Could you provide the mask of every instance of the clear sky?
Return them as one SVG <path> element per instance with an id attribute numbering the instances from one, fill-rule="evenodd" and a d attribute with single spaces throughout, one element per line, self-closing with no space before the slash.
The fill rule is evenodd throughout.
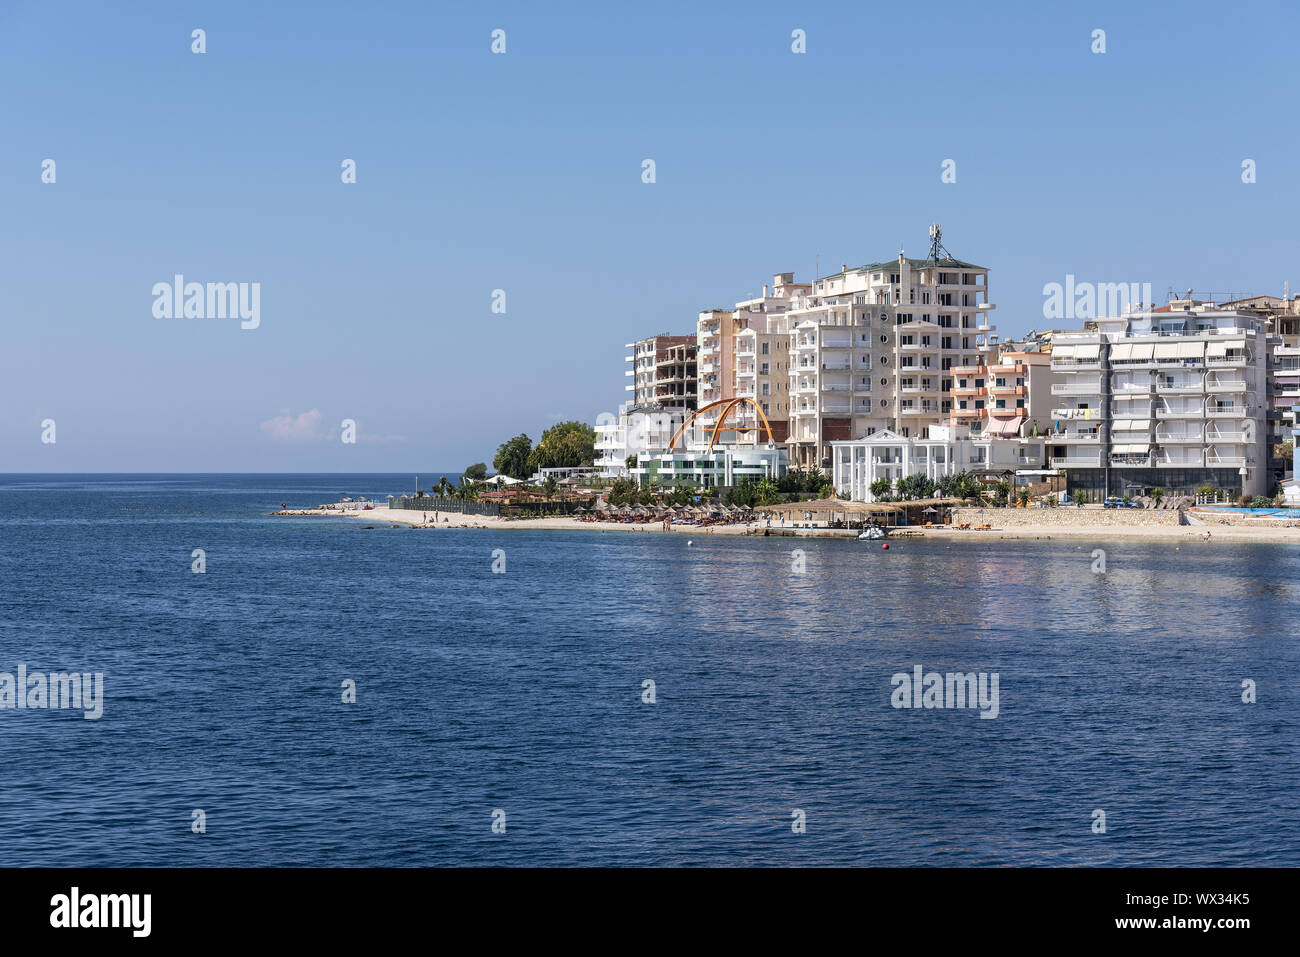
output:
<path id="1" fill-rule="evenodd" d="M 480 3 L 146 3 L 117 5 L 9 0 L 0 6 L 0 471 L 439 471 L 488 460 L 501 440 L 567 418 L 591 420 L 625 400 L 624 343 L 647 334 L 693 332 L 697 312 L 753 295 L 780 270 L 809 274 L 927 250 L 927 225 L 940 221 L 951 254 L 989 267 L 995 321 L 1004 335 L 1045 327 L 1042 286 L 1051 281 L 1150 282 L 1161 302 L 1169 287 L 1252 294 L 1298 290 L 1294 3 Z M 188 281 L 261 283 L 260 327 L 244 330 L 237 320 L 155 318 L 152 286 L 179 273 Z M 356 420 L 356 444 L 339 441 L 342 420 Z M 357 183 L 341 183 L 342 160 L 356 160 Z M 806 54 L 791 53 L 792 30 L 806 30 Z M 506 290 L 506 314 L 491 313 L 492 290 Z M 206 30 L 206 54 L 191 53 L 193 29 Z M 1241 162 L 1255 159 L 1258 182 L 1243 184 Z M 506 54 L 490 52 L 495 28 L 506 30 Z M 54 419 L 57 442 L 41 443 L 41 421 Z M 943 160 L 956 161 L 956 183 L 941 183 Z M 644 158 L 656 161 L 656 183 L 641 182 Z M 55 159 L 56 183 L 41 182 L 43 160 Z M 1106 53 L 1092 53 L 1094 29 L 1106 30 Z"/>

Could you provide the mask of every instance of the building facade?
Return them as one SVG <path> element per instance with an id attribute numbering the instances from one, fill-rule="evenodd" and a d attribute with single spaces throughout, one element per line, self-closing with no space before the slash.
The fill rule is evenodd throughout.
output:
<path id="1" fill-rule="evenodd" d="M 785 475 L 788 467 L 788 456 L 784 448 L 740 448 L 718 445 L 709 450 L 706 443 L 692 443 L 689 447 L 673 452 L 662 452 L 639 457 L 636 467 L 629 470 L 640 486 L 654 485 L 669 488 L 681 485 L 703 488 L 734 486 L 744 481 L 756 482 L 766 478 L 775 481 Z"/>
<path id="2" fill-rule="evenodd" d="M 1048 438 L 1052 465 L 1066 469 L 1068 489 L 1086 491 L 1091 497 L 1133 495 L 1159 487 L 1170 493 L 1191 493 L 1204 484 L 1246 495 L 1267 494 L 1271 488 L 1269 387 L 1277 338 L 1270 335 L 1266 320 L 1245 313 L 1187 302 L 1174 302 L 1175 309 L 1141 311 L 1089 321 L 1082 333 L 1054 338 L 1051 368 L 1063 377 L 1051 390 L 1059 399 Z"/>
<path id="3" fill-rule="evenodd" d="M 952 401 L 949 424 L 966 426 L 973 436 L 1017 437 L 1044 431 L 1050 427 L 1053 399 L 1051 387 L 1060 377 L 1052 370 L 1050 354 L 1045 352 L 1004 351 L 996 358 L 972 367 L 958 366 L 952 368 Z"/>
<path id="4" fill-rule="evenodd" d="M 930 428 L 947 424 L 951 413 L 954 367 L 977 368 L 996 351 L 996 336 L 988 314 L 994 307 L 988 298 L 987 269 L 949 256 L 935 238 L 931 259 L 909 259 L 900 254 L 897 260 L 855 267 L 815 280 L 807 294 L 793 298 L 789 309 L 791 385 L 789 443 L 792 465 L 831 467 L 830 443 L 861 437 L 886 428 L 903 437 L 927 435 Z"/>
<path id="5" fill-rule="evenodd" d="M 871 485 L 883 479 L 893 484 L 911 475 L 922 474 L 933 480 L 964 471 L 975 472 L 1033 470 L 1042 468 L 1045 451 L 1044 440 L 1039 438 L 1011 439 L 972 435 L 965 426 L 932 426 L 926 436 L 904 436 L 887 429 L 859 439 L 833 442 L 832 480 L 837 493 L 856 501 L 874 502 Z"/>

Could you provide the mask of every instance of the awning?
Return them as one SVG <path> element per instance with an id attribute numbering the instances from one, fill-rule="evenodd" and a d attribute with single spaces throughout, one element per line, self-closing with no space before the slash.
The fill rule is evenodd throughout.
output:
<path id="1" fill-rule="evenodd" d="M 1080 359 L 1095 359 L 1099 357 L 1100 348 L 1100 344 L 1083 344 L 1075 347 L 1075 358 Z"/>
<path id="2" fill-rule="evenodd" d="M 1179 355 L 1179 345 L 1175 343 L 1157 343 L 1154 348 L 1154 356 L 1157 358 L 1177 358 Z"/>
<path id="3" fill-rule="evenodd" d="M 1217 342 L 1208 343 L 1206 354 L 1209 357 L 1222 357 L 1226 355 L 1227 347 L 1227 343 Z"/>
<path id="4" fill-rule="evenodd" d="M 1155 345 L 1151 343 L 1134 343 L 1131 358 L 1138 360 L 1148 360 L 1153 358 Z"/>
<path id="5" fill-rule="evenodd" d="M 1076 346 L 1062 345 L 1060 346 L 1054 346 L 1051 354 L 1053 358 L 1073 358 L 1075 355 Z"/>
<path id="6" fill-rule="evenodd" d="M 985 434 L 1004 436 L 1019 436 L 1020 420 L 1017 418 L 991 418 L 987 424 L 985 430 Z"/>
<path id="7" fill-rule="evenodd" d="M 1133 343 L 1119 343 L 1112 346 L 1110 355 L 1112 360 L 1126 360 L 1132 357 Z"/>
<path id="8" fill-rule="evenodd" d="M 1204 353 L 1205 342 L 1196 341 L 1194 342 L 1185 342 L 1179 344 L 1179 356 L 1183 358 L 1200 358 Z"/>
<path id="9" fill-rule="evenodd" d="M 1112 445 L 1111 450 L 1113 454 L 1145 454 L 1149 452 L 1150 447 L 1149 443 L 1137 444 Z"/>
<path id="10" fill-rule="evenodd" d="M 1112 428 L 1112 432 L 1135 431 L 1140 431 L 1149 430 L 1151 426 L 1151 420 L 1147 419 L 1124 419 L 1120 420 L 1116 420 Z"/>

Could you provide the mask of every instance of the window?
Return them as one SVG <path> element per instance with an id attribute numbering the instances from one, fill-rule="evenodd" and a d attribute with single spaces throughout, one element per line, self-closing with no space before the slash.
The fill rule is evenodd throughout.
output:
<path id="1" fill-rule="evenodd" d="M 770 342 L 765 341 L 760 344 L 760 354 L 765 355 L 770 354 Z"/>

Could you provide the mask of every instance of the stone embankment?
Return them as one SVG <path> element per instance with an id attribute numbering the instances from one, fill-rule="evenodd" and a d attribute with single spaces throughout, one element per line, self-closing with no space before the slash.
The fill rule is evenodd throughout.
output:
<path id="1" fill-rule="evenodd" d="M 1179 511 L 1170 510 L 1123 508 L 1109 509 L 1085 506 L 1081 507 L 1064 506 L 1055 508 L 953 508 L 952 525 L 969 523 L 973 526 L 988 524 L 996 528 L 1006 528 L 1027 526 L 1043 527 L 1099 528 L 1177 526 L 1181 524 Z"/>

